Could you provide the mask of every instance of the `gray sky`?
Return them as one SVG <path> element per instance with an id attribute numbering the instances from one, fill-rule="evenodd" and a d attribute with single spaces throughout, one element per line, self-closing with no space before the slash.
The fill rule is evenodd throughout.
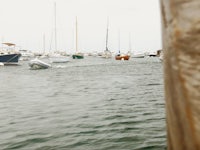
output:
<path id="1" fill-rule="evenodd" d="M 78 43 L 79 51 L 85 52 L 94 51 L 100 52 L 105 50 L 106 34 L 107 19 L 109 16 L 109 31 L 108 48 L 112 51 L 117 52 L 119 48 L 119 31 L 120 33 L 120 50 L 123 52 L 127 52 L 130 48 L 131 44 L 131 50 L 136 53 L 148 51 L 149 52 L 153 52 L 161 48 L 161 28 L 160 15 L 159 0 L 0 0 L 0 18 L 1 22 L 0 27 L 0 33 L 1 41 L 14 43 L 22 47 L 22 49 L 26 49 L 36 51 L 43 51 L 43 35 L 45 35 L 45 47 L 46 51 L 53 50 L 55 49 L 54 42 L 54 2 L 56 2 L 57 24 L 57 44 L 58 50 L 62 50 L 72 54 L 75 50 L 75 18 L 78 17 Z"/>

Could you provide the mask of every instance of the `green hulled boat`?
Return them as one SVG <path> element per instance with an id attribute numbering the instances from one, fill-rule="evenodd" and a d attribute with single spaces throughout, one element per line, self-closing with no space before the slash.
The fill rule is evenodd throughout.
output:
<path id="1" fill-rule="evenodd" d="M 77 29 L 78 31 L 77 26 L 77 16 L 76 19 L 76 53 L 72 55 L 72 58 L 75 59 L 83 59 L 84 57 L 83 53 L 79 53 L 78 50 L 78 33 Z"/>
<path id="2" fill-rule="evenodd" d="M 76 53 L 78 54 L 73 54 L 72 57 L 74 59 L 83 59 L 84 57 L 85 56 L 81 53 Z"/>

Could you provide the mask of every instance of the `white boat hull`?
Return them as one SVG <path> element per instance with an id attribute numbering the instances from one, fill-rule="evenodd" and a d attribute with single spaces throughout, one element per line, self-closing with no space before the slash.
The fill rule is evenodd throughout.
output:
<path id="1" fill-rule="evenodd" d="M 66 57 L 51 57 L 50 60 L 52 63 L 64 63 L 69 62 L 69 59 Z"/>
<path id="2" fill-rule="evenodd" d="M 33 69 L 46 69 L 50 67 L 51 67 L 51 65 L 36 58 L 36 59 L 30 61 L 29 64 L 30 68 Z"/>
<path id="3" fill-rule="evenodd" d="M 112 53 L 110 51 L 106 50 L 105 50 L 103 54 L 102 52 L 102 58 L 112 58 Z"/>
<path id="4" fill-rule="evenodd" d="M 133 58 L 144 58 L 146 56 L 143 54 L 136 54 L 131 56 Z"/>

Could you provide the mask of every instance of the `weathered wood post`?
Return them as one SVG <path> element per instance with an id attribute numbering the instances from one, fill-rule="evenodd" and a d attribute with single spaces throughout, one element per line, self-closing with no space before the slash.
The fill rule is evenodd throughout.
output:
<path id="1" fill-rule="evenodd" d="M 169 150 L 200 150 L 200 0 L 160 0 L 161 7 L 162 21 L 163 38 L 164 60 L 164 67 L 165 89 L 166 104 L 167 130 L 168 146 L 167 144 Z"/>

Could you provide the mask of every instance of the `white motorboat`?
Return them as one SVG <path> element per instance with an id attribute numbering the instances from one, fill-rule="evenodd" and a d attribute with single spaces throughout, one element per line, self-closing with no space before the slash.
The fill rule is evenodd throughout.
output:
<path id="1" fill-rule="evenodd" d="M 49 57 L 50 62 L 55 63 L 65 63 L 70 61 L 69 58 L 70 57 L 60 55 L 58 54 L 53 54 L 53 55 Z"/>
<path id="2" fill-rule="evenodd" d="M 19 60 L 21 56 L 21 53 L 20 53 L 15 49 L 16 45 L 12 43 L 1 43 L 7 46 L 6 47 L 2 47 L 0 51 L 0 63 L 3 63 L 5 65 L 18 65 Z"/>
<path id="3" fill-rule="evenodd" d="M 141 54 L 143 53 L 139 54 L 134 54 L 130 56 L 133 58 L 144 58 L 145 56 L 145 54 Z"/>
<path id="4" fill-rule="evenodd" d="M 30 65 L 31 69 L 46 69 L 50 67 L 51 67 L 51 65 L 45 62 L 40 60 L 37 58 L 34 59 L 29 62 L 29 67 Z"/>
<path id="5" fill-rule="evenodd" d="M 102 58 L 112 58 L 112 54 L 108 49 L 104 51 L 102 55 Z"/>
<path id="6" fill-rule="evenodd" d="M 27 61 L 34 57 L 34 54 L 30 51 L 22 49 L 23 50 L 19 50 L 19 51 L 21 54 L 21 56 L 19 60 L 23 61 Z"/>

